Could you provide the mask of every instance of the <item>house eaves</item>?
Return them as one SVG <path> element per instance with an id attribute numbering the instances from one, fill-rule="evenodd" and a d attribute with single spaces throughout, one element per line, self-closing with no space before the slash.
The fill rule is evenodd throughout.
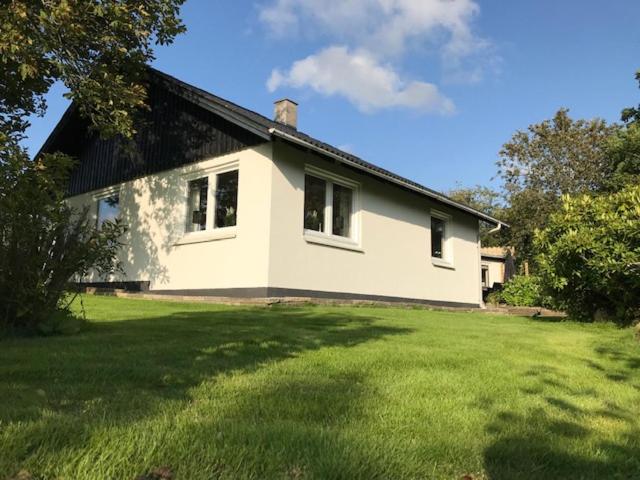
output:
<path id="1" fill-rule="evenodd" d="M 259 135 L 269 141 L 274 137 L 309 149 L 338 161 L 383 180 L 413 191 L 428 197 L 438 202 L 470 214 L 488 223 L 496 226 L 500 225 L 508 227 L 506 223 L 452 199 L 441 193 L 431 189 L 379 167 L 292 128 L 274 121 L 260 114 L 223 99 L 157 70 L 151 69 L 153 73 L 166 80 L 168 86 L 174 86 L 174 92 L 231 121 Z"/>
<path id="2" fill-rule="evenodd" d="M 359 170 L 364 171 L 374 176 L 412 191 L 419 193 L 439 202 L 470 214 L 488 223 L 496 226 L 501 225 L 508 227 L 508 224 L 468 206 L 455 201 L 444 195 L 379 167 L 375 166 L 333 147 L 327 148 L 322 145 L 317 141 L 308 141 L 286 132 L 280 130 L 276 128 L 271 128 L 270 131 L 272 135 L 302 146 L 334 159 Z"/>
<path id="3" fill-rule="evenodd" d="M 440 203 L 472 215 L 483 221 L 496 226 L 510 226 L 500 220 L 452 199 L 443 194 L 398 175 L 305 134 L 294 128 L 278 123 L 258 113 L 245 108 L 155 69 L 149 66 L 150 75 L 161 82 L 174 93 L 236 125 L 249 131 L 268 142 L 277 138 L 313 151 L 380 179 L 425 196 Z M 53 142 L 76 107 L 72 104 L 43 146 L 40 152 L 46 151 Z"/>

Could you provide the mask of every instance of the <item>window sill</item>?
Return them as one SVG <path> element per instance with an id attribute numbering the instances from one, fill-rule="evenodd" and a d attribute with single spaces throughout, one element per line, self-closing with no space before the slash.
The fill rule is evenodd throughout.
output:
<path id="1" fill-rule="evenodd" d="M 433 257 L 431 259 L 433 265 L 437 267 L 444 268 L 452 270 L 455 270 L 455 266 L 450 262 L 439 258 Z"/>
<path id="2" fill-rule="evenodd" d="M 227 227 L 223 228 L 215 229 L 211 231 L 192 232 L 186 234 L 174 244 L 176 246 L 188 244 L 200 243 L 219 240 L 234 238 L 236 237 L 236 227 Z"/>
<path id="3" fill-rule="evenodd" d="M 322 245 L 364 253 L 364 251 L 358 243 L 350 239 L 322 234 L 316 232 L 305 230 L 304 235 L 304 240 L 309 243 Z"/>

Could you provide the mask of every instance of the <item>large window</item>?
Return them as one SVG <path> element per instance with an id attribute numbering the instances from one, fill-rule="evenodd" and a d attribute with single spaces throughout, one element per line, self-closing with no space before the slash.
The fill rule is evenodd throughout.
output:
<path id="1" fill-rule="evenodd" d="M 346 179 L 342 180 L 328 173 L 324 177 L 321 171 L 316 174 L 315 168 L 312 173 L 306 173 L 305 178 L 304 215 L 304 228 L 307 233 L 314 234 L 318 233 L 328 238 L 334 238 L 338 241 L 345 240 L 356 241 L 356 232 L 354 227 L 355 217 L 355 204 L 357 189 L 357 184 L 353 183 Z"/>
<path id="2" fill-rule="evenodd" d="M 119 197 L 118 193 L 110 196 L 101 198 L 98 199 L 97 208 L 97 225 L 99 229 L 102 226 L 104 222 L 108 221 L 112 222 L 119 217 L 120 213 Z"/>
<path id="3" fill-rule="evenodd" d="M 216 228 L 235 227 L 237 222 L 238 202 L 238 169 L 205 176 L 188 182 L 187 216 L 186 233 L 203 231 Z"/>

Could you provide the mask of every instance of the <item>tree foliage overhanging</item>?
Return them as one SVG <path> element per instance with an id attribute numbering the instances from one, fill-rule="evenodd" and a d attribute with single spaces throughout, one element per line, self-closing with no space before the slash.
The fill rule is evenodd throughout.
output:
<path id="1" fill-rule="evenodd" d="M 117 268 L 117 253 L 120 236 L 126 227 L 119 222 L 106 222 L 100 230 L 88 219 L 87 212 L 74 211 L 63 200 L 73 159 L 58 152 L 44 153 L 32 161 L 22 144 L 30 115 L 43 115 L 46 110 L 45 95 L 54 83 L 61 82 L 67 89 L 66 97 L 72 100 L 89 125 L 103 137 L 116 136 L 131 138 L 135 133 L 136 112 L 145 106 L 146 92 L 144 81 L 145 65 L 153 59 L 155 45 L 167 45 L 185 29 L 178 16 L 183 0 L 7 0 L 0 9 L 0 296 L 3 300 L 0 313 L 0 327 L 34 332 L 62 305 L 63 293 L 70 278 L 92 271 L 107 273 Z"/>
<path id="2" fill-rule="evenodd" d="M 178 17 L 179 9 L 184 0 L 10 0 L 0 11 L 0 99 L 0 132 L 12 138 L 23 133 L 27 124 L 26 119 L 31 114 L 43 114 L 46 108 L 45 95 L 56 81 L 62 82 L 69 91 L 64 95 L 75 102 L 81 112 L 99 132 L 105 135 L 119 134 L 129 138 L 134 132 L 134 111 L 145 103 L 145 90 L 142 79 L 145 64 L 153 60 L 153 44 L 168 44 L 185 29 Z"/>

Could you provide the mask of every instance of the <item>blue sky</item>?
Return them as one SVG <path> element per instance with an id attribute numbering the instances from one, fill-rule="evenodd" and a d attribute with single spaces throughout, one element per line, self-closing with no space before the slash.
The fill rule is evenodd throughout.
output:
<path id="1" fill-rule="evenodd" d="M 636 0 L 544 0 L 528 1 L 468 0 L 274 0 L 187 0 L 181 14 L 188 29 L 172 46 L 158 48 L 154 67 L 271 117 L 274 100 L 286 96 L 299 102 L 299 130 L 352 152 L 369 161 L 431 187 L 445 191 L 458 185 L 491 184 L 498 150 L 514 131 L 552 116 L 559 107 L 569 107 L 573 116 L 618 121 L 621 108 L 639 103 L 640 91 L 632 76 L 640 66 L 640 3 Z M 45 118 L 34 118 L 26 144 L 34 154 L 68 106 L 58 85 L 48 95 L 49 110 Z"/>

